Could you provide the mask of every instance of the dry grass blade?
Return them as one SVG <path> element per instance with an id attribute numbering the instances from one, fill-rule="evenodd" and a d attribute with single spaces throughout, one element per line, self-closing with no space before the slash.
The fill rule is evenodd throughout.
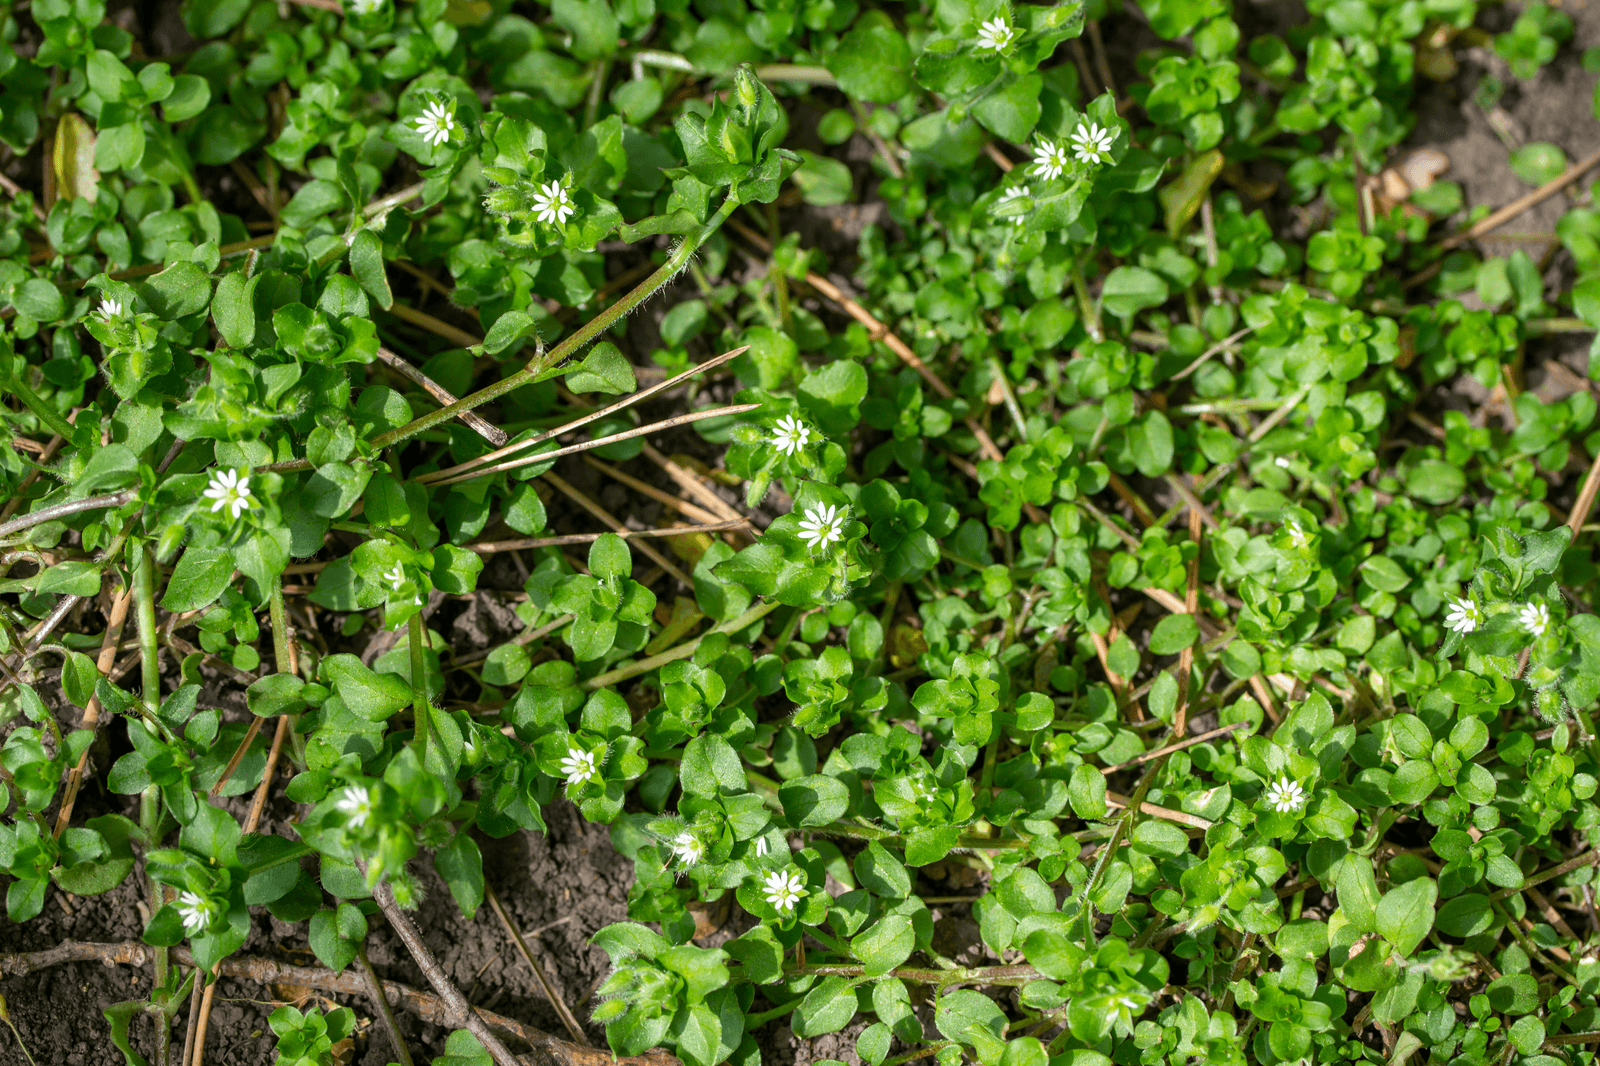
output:
<path id="1" fill-rule="evenodd" d="M 379 346 L 378 355 L 380 360 L 420 386 L 444 407 L 456 403 L 458 399 L 446 389 L 395 353 Z M 509 437 L 504 431 L 492 425 L 472 411 L 464 411 L 458 417 L 462 422 L 496 447 L 504 445 Z"/>
<path id="2" fill-rule="evenodd" d="M 482 344 L 482 339 L 417 309 L 395 302 L 387 309 L 388 313 L 408 323 L 461 346 L 469 348 Z"/>
<path id="3" fill-rule="evenodd" d="M 485 476 L 551 461 L 557 458 L 715 417 L 738 415 L 761 408 L 762 404 L 742 404 L 693 412 L 549 452 L 525 456 L 487 467 L 480 467 L 463 474 L 447 478 L 425 475 L 417 479 L 421 484 L 450 485 Z"/>
<path id="4" fill-rule="evenodd" d="M 681 513 L 686 517 L 701 523 L 717 523 L 720 516 L 663 491 L 589 455 L 582 458 L 586 464 L 604 474 Z"/>
<path id="5" fill-rule="evenodd" d="M 547 482 L 594 515 L 620 535 L 628 532 L 624 524 L 589 496 L 552 472 L 542 475 Z M 677 566 L 646 542 L 640 541 L 635 545 L 640 552 L 686 586 L 692 587 L 692 580 Z"/>
<path id="6" fill-rule="evenodd" d="M 525 538 L 508 541 L 475 543 L 466 545 L 467 549 L 482 554 L 538 548 L 591 543 L 606 534 L 586 533 L 537 538 Z M 685 526 L 639 530 L 623 529 L 614 534 L 624 539 L 673 537 L 698 533 L 720 532 L 748 525 L 749 519 L 742 518 L 693 526 Z"/>
<path id="7" fill-rule="evenodd" d="M 1494 229 L 1576 182 L 1590 170 L 1600 164 L 1600 152 L 1595 152 L 1574 164 L 1557 177 L 1534 191 L 1493 212 L 1467 230 L 1442 241 L 1439 247 L 1448 250 L 1475 239 Z"/>
<path id="8" fill-rule="evenodd" d="M 631 394 L 616 402 L 542 434 L 522 441 L 517 441 L 497 450 L 455 466 L 423 476 L 419 481 L 437 481 L 470 470 L 575 430 L 593 422 L 617 413 L 667 389 L 675 386 L 696 375 L 722 365 L 748 350 L 748 345 L 717 356 L 655 385 Z"/>
<path id="9" fill-rule="evenodd" d="M 1572 539 L 1576 540 L 1588 518 L 1600 488 L 1600 454 L 1597 454 L 1582 484 L 1566 524 L 1572 532 Z"/>
<path id="10" fill-rule="evenodd" d="M 686 492 L 693 496 L 705 506 L 724 518 L 730 520 L 740 516 L 738 511 L 691 471 L 664 455 L 646 442 L 642 453 L 655 464 Z"/>

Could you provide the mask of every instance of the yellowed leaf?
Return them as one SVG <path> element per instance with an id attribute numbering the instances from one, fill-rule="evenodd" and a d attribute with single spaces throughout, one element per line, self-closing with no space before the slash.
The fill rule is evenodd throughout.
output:
<path id="1" fill-rule="evenodd" d="M 57 198 L 69 200 L 82 198 L 94 202 L 97 197 L 100 176 L 94 165 L 96 134 L 82 117 L 75 113 L 66 113 L 60 120 L 56 129 L 53 156 Z"/>

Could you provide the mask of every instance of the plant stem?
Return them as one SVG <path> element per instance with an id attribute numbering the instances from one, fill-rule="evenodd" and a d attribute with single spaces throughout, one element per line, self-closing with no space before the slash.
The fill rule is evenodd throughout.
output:
<path id="1" fill-rule="evenodd" d="M 153 716 L 159 711 L 161 697 L 160 690 L 158 631 L 156 622 L 153 571 L 155 567 L 149 550 L 141 546 L 136 557 L 132 581 L 132 591 L 141 657 L 142 696 L 146 709 Z"/>
<path id="2" fill-rule="evenodd" d="M 356 945 L 356 957 L 369 991 L 369 996 L 378 1010 L 391 1044 L 402 1066 L 413 1066 L 413 1060 L 408 1047 L 399 1030 L 398 1024 L 381 983 L 371 965 L 363 942 Z"/>
<path id="3" fill-rule="evenodd" d="M 91 510 L 119 507 L 137 497 L 136 490 L 127 490 L 122 492 L 91 497 L 57 504 L 26 514 L 0 525 L 0 536 L 8 535 L 46 522 Z"/>
<path id="4" fill-rule="evenodd" d="M 427 640 L 427 631 L 420 612 L 410 617 L 407 621 L 411 676 L 414 693 L 413 706 L 416 732 L 420 745 L 420 754 L 425 766 L 428 749 L 431 711 L 427 695 L 427 687 L 425 651 Z"/>
<path id="5" fill-rule="evenodd" d="M 573 334 L 522 369 L 502 380 L 374 438 L 371 444 L 375 451 L 390 447 L 534 381 L 547 370 L 558 366 L 592 340 L 644 302 L 687 265 L 694 253 L 724 222 L 738 205 L 730 198 L 698 232 L 685 238 L 664 264 L 626 295 L 597 315 Z M 305 463 L 292 469 L 309 469 L 310 463 Z M 279 471 L 290 468 L 278 465 Z"/>
<path id="6" fill-rule="evenodd" d="M 1098 342 L 1104 339 L 1099 310 L 1090 296 L 1082 265 L 1082 259 L 1075 255 L 1070 258 L 1071 268 L 1071 280 L 1086 330 L 1093 341 Z"/>
<path id="7" fill-rule="evenodd" d="M 31 412 L 53 433 L 69 441 L 73 440 L 74 428 L 60 413 L 56 411 L 24 382 L 21 374 L 14 374 L 9 383 L 12 390 Z"/>
<path id="8" fill-rule="evenodd" d="M 388 881 L 380 880 L 373 890 L 374 899 L 450 1013 L 449 1021 L 452 1027 L 466 1029 L 474 1034 L 499 1066 L 519 1066 L 518 1060 L 492 1031 L 451 982 L 413 923 L 399 906 Z"/>
<path id="9" fill-rule="evenodd" d="M 589 679 L 580 683 L 583 689 L 592 691 L 647 672 L 667 663 L 691 656 L 704 638 L 703 635 L 677 647 L 648 658 Z M 781 605 L 776 601 L 770 601 L 750 608 L 736 619 L 713 628 L 712 632 L 731 633 L 744 628 Z"/>

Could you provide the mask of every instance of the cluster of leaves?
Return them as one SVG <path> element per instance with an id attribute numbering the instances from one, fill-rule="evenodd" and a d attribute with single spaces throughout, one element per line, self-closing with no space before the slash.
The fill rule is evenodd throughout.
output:
<path id="1" fill-rule="evenodd" d="M 851 0 L 458 2 L 186 0 L 192 50 L 159 60 L 97 0 L 0 5 L 0 141 L 49 172 L 0 208 L 0 657 L 0 856 L 12 921 L 38 916 L 50 891 L 110 892 L 142 861 L 153 892 L 144 940 L 160 949 L 187 941 L 202 974 L 245 945 L 253 911 L 302 924 L 320 961 L 340 971 L 359 957 L 380 886 L 408 907 L 429 861 L 468 918 L 486 898 L 480 840 L 545 829 L 544 807 L 569 800 L 635 865 L 626 921 L 595 933 L 614 966 L 593 1012 L 618 1054 L 665 1046 L 690 1066 L 758 1066 L 758 1027 L 783 1017 L 801 1038 L 850 1029 L 868 1066 L 928 1055 L 992 1066 L 1380 1061 L 1583 1063 L 1600 1018 L 1592 887 L 1600 821 L 1600 643 L 1592 505 L 1600 446 L 1592 386 L 1547 401 L 1524 386 L 1543 336 L 1600 327 L 1600 214 L 1573 206 L 1555 232 L 1578 280 L 1561 292 L 1531 256 L 1440 250 L 1461 189 L 1441 180 L 1397 203 L 1377 178 L 1407 133 L 1422 56 L 1481 37 L 1474 0 L 1308 0 L 1304 25 L 1248 39 L 1228 0 L 862 5 Z M 498 541 L 552 533 L 550 432 L 578 417 L 612 463 L 641 456 L 633 410 L 587 398 L 638 394 L 637 367 L 606 335 L 652 295 L 684 277 L 648 357 L 670 374 L 731 348 L 736 410 L 694 424 L 762 528 L 672 538 L 686 584 L 609 532 L 578 556 L 536 544 L 519 588 L 478 588 Z M 442 600 L 509 595 L 522 634 L 478 658 L 451 648 L 429 622 Z M 860 234 L 844 298 L 793 213 L 871 197 L 884 213 Z M 272 779 L 255 727 L 284 720 L 291 835 L 260 833 L 220 805 Z M 1535 77 L 1574 33 L 1568 14 L 1535 2 L 1492 42 L 1517 77 Z M 983 889 L 967 901 L 988 965 L 963 966 L 940 951 L 938 881 L 970 867 Z M 270 1018 L 284 1063 L 326 1063 L 355 1019 L 283 1008 Z M 1113 27 L 1146 35 L 1127 94 L 1091 84 Z M 728 902 L 752 918 L 717 947 L 696 944 L 698 905 Z M 177 972 L 147 999 L 106 1012 L 131 1063 L 130 1013 L 188 1001 Z M 130 800 L 127 812 L 71 817 L 83 773 Z M 1537 183 L 1566 169 L 1558 147 L 1524 145 L 1510 164 Z M 1264 203 L 1315 205 L 1306 239 L 1273 232 Z M 200 694 L 215 680 L 241 687 L 253 722 L 232 721 Z M 450 294 L 449 324 L 410 308 L 413 278 Z M 143 669 L 136 684 L 112 668 L 125 617 Z M 457 1033 L 439 1061 L 488 1062 L 475 1037 Z M 790 147 L 851 142 L 870 165 Z M 102 767 L 96 730 L 127 737 L 126 753 Z M 179 659 L 180 683 L 162 686 L 160 642 Z"/>

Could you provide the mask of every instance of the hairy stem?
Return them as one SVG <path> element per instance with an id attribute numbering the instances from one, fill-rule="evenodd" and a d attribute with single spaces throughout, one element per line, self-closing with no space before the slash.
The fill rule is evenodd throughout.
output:
<path id="1" fill-rule="evenodd" d="M 377 437 L 371 443 L 375 450 L 390 447 L 534 381 L 549 369 L 557 367 L 619 320 L 643 303 L 688 264 L 694 253 L 721 225 L 738 205 L 730 198 L 700 230 L 685 239 L 662 266 L 626 295 L 600 313 L 566 339 L 522 369 L 504 379 Z"/>

